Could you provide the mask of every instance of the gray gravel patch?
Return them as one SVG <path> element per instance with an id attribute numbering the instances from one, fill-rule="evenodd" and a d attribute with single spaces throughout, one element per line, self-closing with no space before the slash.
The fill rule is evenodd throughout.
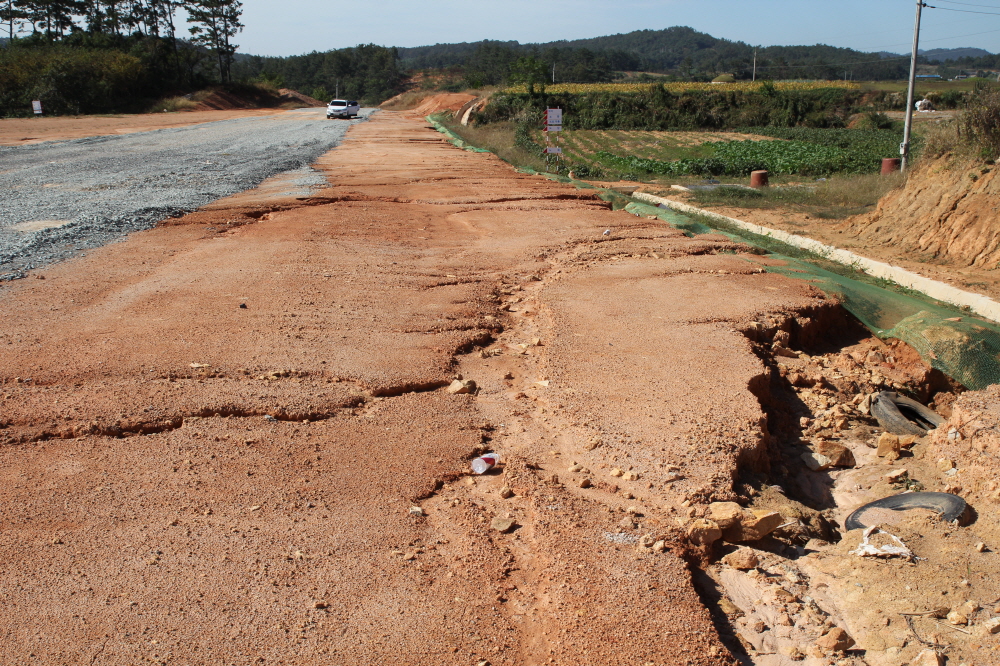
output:
<path id="1" fill-rule="evenodd" d="M 327 120 L 323 109 L 305 109 L 271 116 L 244 118 L 123 135 L 103 136 L 14 147 L 0 147 L 0 281 L 23 277 L 25 272 L 124 238 L 127 234 L 152 227 L 165 218 L 180 216 L 218 199 L 255 187 L 268 177 L 294 170 L 294 186 L 308 189 L 325 184 L 324 177 L 307 166 L 340 142 L 351 125 L 365 120 L 375 109 L 364 109 L 358 121 Z"/>

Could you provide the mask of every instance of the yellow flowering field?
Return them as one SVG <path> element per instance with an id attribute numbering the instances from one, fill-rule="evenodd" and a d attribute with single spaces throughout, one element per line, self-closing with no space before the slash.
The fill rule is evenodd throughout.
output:
<path id="1" fill-rule="evenodd" d="M 645 91 L 658 84 L 642 83 L 602 83 L 580 84 L 565 83 L 561 84 L 547 85 L 545 89 L 547 93 L 557 94 L 564 93 L 574 94 L 600 92 L 634 93 Z M 669 82 L 661 84 L 669 91 L 676 93 L 686 91 L 753 91 L 761 88 L 762 82 L 739 81 L 727 83 L 683 82 Z M 834 81 L 781 81 L 772 83 L 776 90 L 813 90 L 827 88 L 861 89 L 861 84 L 856 82 Z M 527 93 L 527 85 L 517 85 L 505 88 L 501 92 L 512 93 Z"/>

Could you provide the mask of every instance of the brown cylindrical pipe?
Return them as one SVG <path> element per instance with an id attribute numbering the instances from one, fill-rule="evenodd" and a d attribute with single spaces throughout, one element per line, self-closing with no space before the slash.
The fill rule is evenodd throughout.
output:
<path id="1" fill-rule="evenodd" d="M 751 172 L 750 187 L 757 188 L 768 187 L 769 183 L 768 179 L 769 173 L 765 170 L 757 170 Z"/>
<path id="2" fill-rule="evenodd" d="M 881 167 L 881 175 L 887 175 L 899 171 L 901 167 L 901 158 L 886 158 L 882 160 Z"/>

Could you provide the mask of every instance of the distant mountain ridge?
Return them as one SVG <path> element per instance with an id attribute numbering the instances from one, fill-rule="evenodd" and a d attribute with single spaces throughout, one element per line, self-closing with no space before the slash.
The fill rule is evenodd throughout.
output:
<path id="1" fill-rule="evenodd" d="M 686 27 L 677 26 L 659 30 L 643 30 L 591 38 L 526 44 L 515 41 L 447 44 L 398 49 L 402 66 L 413 69 L 464 67 L 473 63 L 485 50 L 511 50 L 552 62 L 560 61 L 560 53 L 585 51 L 602 57 L 610 69 L 621 71 L 644 71 L 674 74 L 685 77 L 730 73 L 740 78 L 751 78 L 755 53 L 758 78 L 850 78 L 867 80 L 904 78 L 908 64 L 903 56 L 881 57 L 877 54 L 826 45 L 754 47 L 743 42 L 723 39 Z"/>
<path id="2" fill-rule="evenodd" d="M 970 47 L 945 49 L 919 50 L 918 53 L 929 61 L 934 61 L 945 62 L 957 60 L 964 58 L 980 58 L 995 55 L 985 49 Z"/>

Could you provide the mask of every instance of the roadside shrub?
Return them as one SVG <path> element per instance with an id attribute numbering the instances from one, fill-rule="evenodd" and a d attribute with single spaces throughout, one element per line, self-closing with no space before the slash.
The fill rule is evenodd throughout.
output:
<path id="1" fill-rule="evenodd" d="M 127 104 L 144 71 L 139 58 L 118 51 L 90 49 L 53 47 L 44 49 L 0 48 L 0 113 L 7 115 L 26 115 L 30 113 L 32 100 L 41 100 L 46 113 L 63 114 L 96 113 Z"/>
<path id="2" fill-rule="evenodd" d="M 176 96 L 160 100 L 150 106 L 146 111 L 148 113 L 190 111 L 197 108 L 198 104 L 190 98 L 182 96 Z"/>
<path id="3" fill-rule="evenodd" d="M 1000 89 L 992 86 L 978 85 L 969 97 L 967 109 L 958 120 L 958 130 L 961 141 L 976 152 L 979 157 L 986 159 L 997 159 L 1000 155 Z"/>

